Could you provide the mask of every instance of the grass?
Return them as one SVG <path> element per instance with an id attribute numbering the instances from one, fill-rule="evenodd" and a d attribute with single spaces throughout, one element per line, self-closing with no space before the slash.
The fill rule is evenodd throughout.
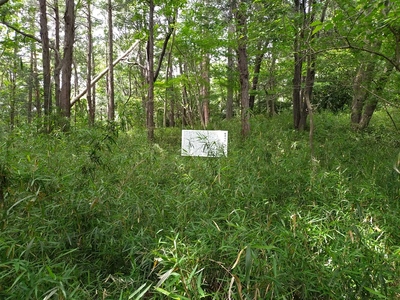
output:
<path id="1" fill-rule="evenodd" d="M 0 159 L 4 203 L 0 211 L 0 299 L 396 299 L 400 298 L 399 265 L 400 259 L 399 212 L 399 176 L 393 168 L 397 158 L 399 143 L 398 134 L 384 115 L 378 112 L 368 132 L 357 133 L 350 130 L 348 116 L 323 113 L 316 115 L 315 162 L 311 162 L 307 134 L 291 130 L 291 116 L 285 113 L 272 119 L 257 116 L 252 119 L 252 136 L 243 142 L 238 133 L 240 126 L 236 120 L 213 125 L 218 129 L 229 130 L 229 155 L 223 158 L 180 157 L 180 130 L 168 128 L 156 131 L 156 144 L 150 146 L 141 130 L 117 134 L 102 128 L 89 130 L 75 128 L 68 133 L 36 134 L 27 129 L 2 133 L 0 141 L 3 149 Z"/>

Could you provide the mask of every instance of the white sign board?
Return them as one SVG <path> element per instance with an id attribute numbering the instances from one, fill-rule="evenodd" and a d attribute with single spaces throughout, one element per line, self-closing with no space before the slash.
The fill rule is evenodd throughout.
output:
<path id="1" fill-rule="evenodd" d="M 182 141 L 181 156 L 186 156 L 216 157 L 227 156 L 228 144 L 228 131 L 212 130 L 182 130 Z"/>

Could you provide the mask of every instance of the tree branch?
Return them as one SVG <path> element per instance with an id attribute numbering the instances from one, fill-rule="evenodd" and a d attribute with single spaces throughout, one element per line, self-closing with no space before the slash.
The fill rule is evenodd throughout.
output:
<path id="1" fill-rule="evenodd" d="M 41 39 L 36 37 L 33 35 L 22 31 L 17 28 L 9 23 L 3 20 L 0 22 L 9 28 L 24 36 L 34 40 L 39 43 L 42 43 Z M 0 4 L 5 1 L 7 2 L 9 0 L 0 0 Z"/>
<path id="2" fill-rule="evenodd" d="M 0 0 L 0 6 L 1 6 L 7 3 L 9 0 Z"/>
<path id="3" fill-rule="evenodd" d="M 334 50 L 346 50 L 344 49 L 356 50 L 366 52 L 372 54 L 373 54 L 382 58 L 389 62 L 399 73 L 400 71 L 400 64 L 397 64 L 396 61 L 395 61 L 384 54 L 380 52 L 370 49 L 356 46 L 352 45 L 346 38 L 347 45 L 341 46 L 325 49 L 314 51 L 313 50 L 313 54 L 315 54 L 327 52 Z"/>
<path id="4" fill-rule="evenodd" d="M 157 68 L 155 71 L 154 76 L 154 82 L 155 82 L 159 74 L 162 64 L 163 59 L 165 55 L 168 43 L 169 40 L 174 30 L 175 26 L 175 15 L 173 20 L 171 25 L 170 23 L 169 29 L 164 40 L 163 46 L 159 58 Z"/>
<path id="5" fill-rule="evenodd" d="M 113 62 L 113 66 L 117 65 L 122 59 L 123 59 L 131 52 L 137 47 L 140 41 L 136 41 L 130 48 Z M 99 81 L 108 71 L 109 69 L 107 66 L 103 71 L 98 74 L 91 82 L 90 84 L 90 88 L 94 86 L 98 80 Z M 70 103 L 71 107 L 78 101 L 79 101 L 81 97 L 85 95 L 87 92 L 87 88 L 85 89 L 75 97 L 72 99 Z"/>

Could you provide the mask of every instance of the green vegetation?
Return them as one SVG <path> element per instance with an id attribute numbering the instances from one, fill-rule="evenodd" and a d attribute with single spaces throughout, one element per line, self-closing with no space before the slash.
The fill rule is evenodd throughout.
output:
<path id="1" fill-rule="evenodd" d="M 170 128 L 156 130 L 156 144 L 148 144 L 145 132 L 137 130 L 127 133 L 101 128 L 86 130 L 73 128 L 67 133 L 37 134 L 29 127 L 1 133 L 0 177 L 1 181 L 0 299 L 395 299 L 400 298 L 400 227 L 399 176 L 393 167 L 396 162 L 400 140 L 388 117 L 382 112 L 377 112 L 368 130 L 361 133 L 351 131 L 347 115 L 324 112 L 315 116 L 317 125 L 314 140 L 315 161 L 311 162 L 307 133 L 293 130 L 291 114 L 283 113 L 272 119 L 256 116 L 251 119 L 252 134 L 245 142 L 240 138 L 238 121 L 222 122 L 215 128 L 229 130 L 229 155 L 224 158 L 180 157 L 180 129 Z"/>

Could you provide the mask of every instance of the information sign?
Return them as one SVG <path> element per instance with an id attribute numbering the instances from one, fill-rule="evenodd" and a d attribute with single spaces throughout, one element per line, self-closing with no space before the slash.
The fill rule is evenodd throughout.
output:
<path id="1" fill-rule="evenodd" d="M 227 156 L 228 144 L 228 131 L 212 130 L 182 130 L 182 142 L 181 155 L 184 156 L 215 157 Z"/>

